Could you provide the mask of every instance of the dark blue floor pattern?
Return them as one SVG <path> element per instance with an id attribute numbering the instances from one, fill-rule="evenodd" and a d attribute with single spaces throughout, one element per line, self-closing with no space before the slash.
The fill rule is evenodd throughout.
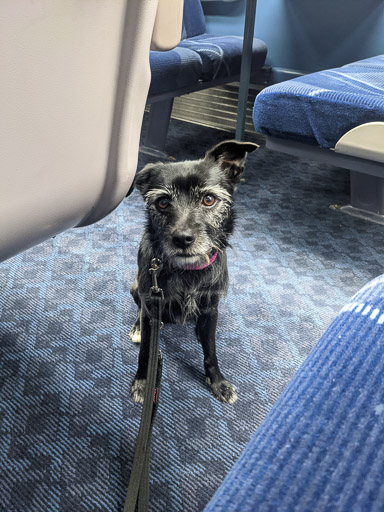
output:
<path id="1" fill-rule="evenodd" d="M 330 210 L 329 204 L 346 201 L 349 173 L 262 149 L 249 156 L 246 172 L 237 197 L 238 225 L 229 253 L 230 287 L 228 298 L 221 304 L 217 346 L 223 372 L 238 387 L 239 401 L 232 407 L 214 401 L 204 382 L 201 351 L 190 326 L 169 326 L 161 332 L 165 360 L 161 401 L 154 430 L 151 485 L 151 510 L 194 512 L 202 510 L 316 340 L 345 303 L 367 281 L 383 272 L 382 244 L 383 228 Z M 0 265 L 0 451 L 1 455 L 0 510 L 10 512 L 121 512 L 130 471 L 141 408 L 132 402 L 128 389 L 136 368 L 138 349 L 127 336 L 136 312 L 128 291 L 136 270 L 136 253 L 143 226 L 143 203 L 136 192 L 107 218 L 92 227 L 71 230 Z M 212 145 L 228 137 L 226 133 L 173 121 L 170 132 L 168 151 L 178 159 L 199 157 Z"/>

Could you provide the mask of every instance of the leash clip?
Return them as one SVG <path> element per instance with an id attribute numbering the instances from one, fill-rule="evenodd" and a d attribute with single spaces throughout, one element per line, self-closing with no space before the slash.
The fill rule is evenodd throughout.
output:
<path id="1" fill-rule="evenodd" d="M 152 287 L 150 288 L 151 294 L 152 295 L 159 295 L 163 298 L 164 298 L 163 291 L 158 285 L 158 281 L 157 279 L 158 275 L 161 270 L 162 266 L 162 264 L 161 260 L 157 258 L 153 258 L 151 262 L 151 267 L 149 268 L 149 272 L 151 272 L 152 278 Z"/>

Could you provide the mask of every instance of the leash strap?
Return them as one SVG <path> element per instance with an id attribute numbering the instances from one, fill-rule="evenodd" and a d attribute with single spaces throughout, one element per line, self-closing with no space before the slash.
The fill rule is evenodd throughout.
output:
<path id="1" fill-rule="evenodd" d="M 147 512 L 149 504 L 149 478 L 150 456 L 151 439 L 152 429 L 159 398 L 161 376 L 162 370 L 162 355 L 159 349 L 159 344 L 160 330 L 162 326 L 161 318 L 163 294 L 162 289 L 158 287 L 157 276 L 161 268 L 161 260 L 153 259 L 151 268 L 149 269 L 152 274 L 152 286 L 150 292 L 150 314 L 151 318 L 150 341 L 146 384 L 144 400 L 139 430 L 135 450 L 128 490 L 123 512 L 135 512 L 137 504 L 137 508 L 138 512 Z"/>

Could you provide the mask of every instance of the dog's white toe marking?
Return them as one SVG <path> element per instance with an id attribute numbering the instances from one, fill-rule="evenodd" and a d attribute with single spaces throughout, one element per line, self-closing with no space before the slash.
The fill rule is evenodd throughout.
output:
<path id="1" fill-rule="evenodd" d="M 224 403 L 233 404 L 237 401 L 238 396 L 237 395 L 236 389 L 229 381 L 225 380 L 211 384 L 211 381 L 207 376 L 206 381 L 210 386 L 212 392 L 216 399 Z"/>
<path id="2" fill-rule="evenodd" d="M 237 401 L 238 397 L 237 393 L 236 392 L 235 388 L 234 387 L 232 393 L 227 402 L 229 404 L 233 404 Z"/>
<path id="3" fill-rule="evenodd" d="M 141 341 L 141 333 L 139 327 L 138 329 L 136 325 L 134 325 L 131 330 L 129 334 L 129 336 L 131 339 L 133 343 L 140 343 Z"/>
<path id="4" fill-rule="evenodd" d="M 144 401 L 145 390 L 146 384 L 146 379 L 135 379 L 132 384 L 131 389 L 131 395 L 134 402 L 139 403 L 143 403 Z"/>

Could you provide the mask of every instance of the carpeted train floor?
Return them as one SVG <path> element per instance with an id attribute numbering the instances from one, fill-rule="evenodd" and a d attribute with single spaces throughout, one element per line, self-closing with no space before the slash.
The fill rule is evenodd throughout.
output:
<path id="1" fill-rule="evenodd" d="M 333 317 L 364 283 L 383 272 L 383 227 L 329 210 L 329 204 L 347 202 L 349 173 L 263 149 L 249 156 L 246 171 L 237 196 L 238 226 L 228 254 L 231 284 L 227 299 L 221 305 L 218 332 L 218 353 L 224 375 L 236 385 L 240 400 L 233 406 L 222 405 L 211 396 L 204 380 L 201 349 L 194 336 L 193 326 L 168 326 L 161 332 L 164 361 L 162 396 L 154 430 L 151 482 L 151 510 L 193 512 L 202 510 L 271 407 Z M 92 227 L 71 230 L 0 264 L 0 511 L 13 512 L 120 512 L 124 501 L 141 410 L 130 398 L 129 387 L 135 372 L 138 350 L 127 335 L 137 312 L 128 292 L 136 270 L 136 253 L 143 226 L 143 202 L 136 191 L 108 217 Z M 168 141 L 168 152 L 177 159 L 201 157 L 208 148 L 229 136 L 223 132 L 172 121 Z M 141 156 L 140 167 L 149 159 Z"/>

